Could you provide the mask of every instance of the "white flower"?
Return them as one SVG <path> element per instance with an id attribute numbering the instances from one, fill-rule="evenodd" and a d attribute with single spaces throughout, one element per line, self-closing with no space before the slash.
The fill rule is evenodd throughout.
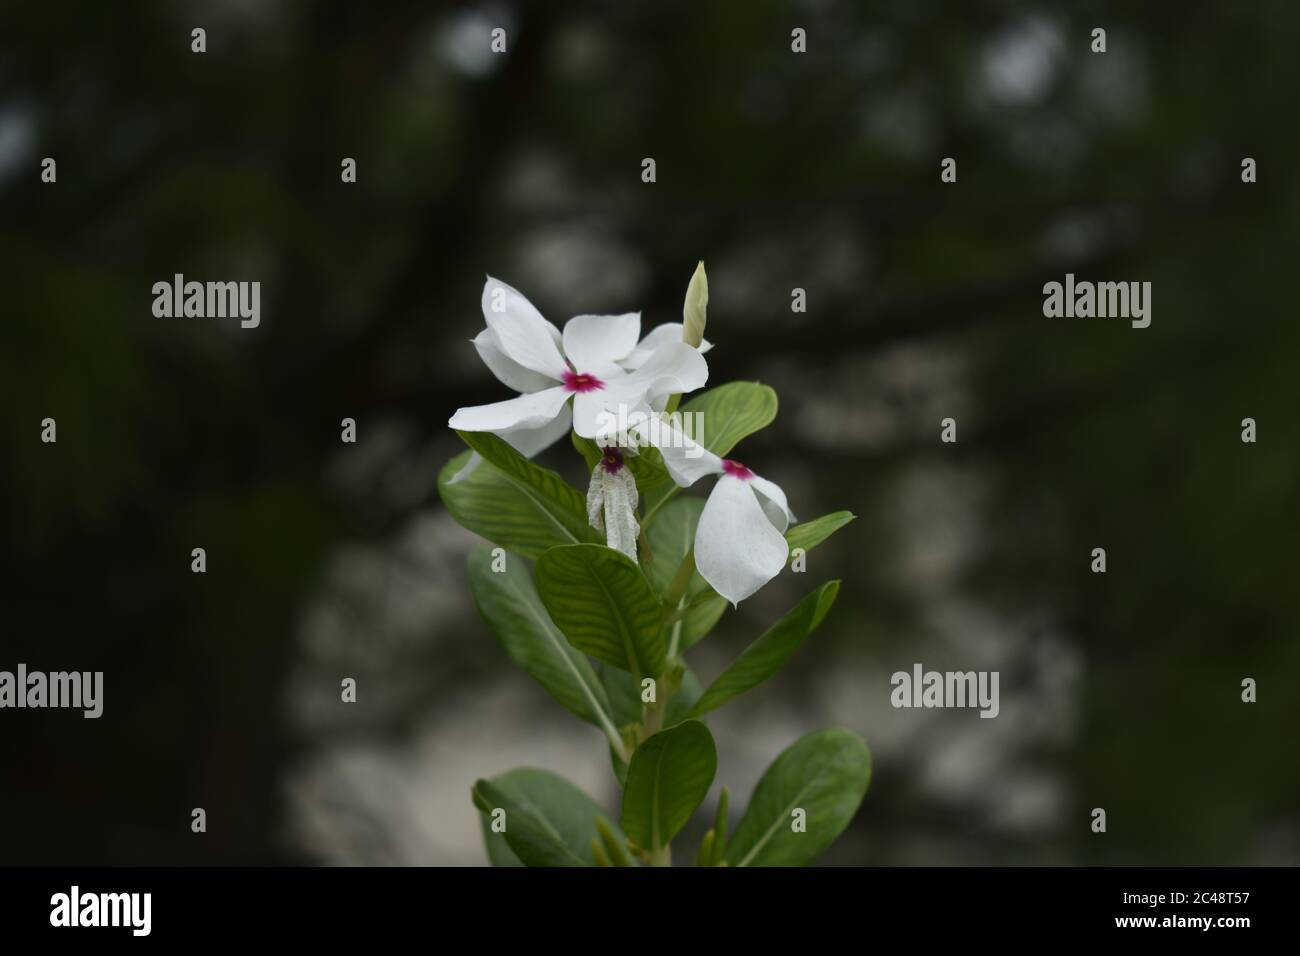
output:
<path id="1" fill-rule="evenodd" d="M 693 391 L 707 382 L 707 364 L 699 351 L 679 340 L 670 342 L 660 326 L 639 345 L 640 313 L 607 316 L 579 315 L 567 321 L 563 333 L 544 318 L 524 296 L 504 282 L 488 277 L 483 290 L 482 307 L 487 326 L 473 341 L 479 355 L 501 382 L 521 393 L 518 397 L 491 404 L 458 409 L 448 423 L 454 430 L 494 432 L 526 456 L 536 454 L 563 436 L 571 424 L 580 437 L 597 439 L 622 408 L 624 413 L 660 404 L 671 394 Z M 631 360 L 633 368 L 619 364 Z"/>
<path id="2" fill-rule="evenodd" d="M 706 502 L 696 530 L 694 554 L 697 569 L 714 590 L 735 605 L 756 591 L 782 571 L 790 553 L 784 533 L 797 520 L 788 507 L 786 496 L 778 485 L 761 477 L 737 461 L 721 458 L 686 436 L 680 429 L 666 424 L 658 430 L 658 446 L 670 474 L 677 484 L 685 488 L 706 475 L 720 476 Z"/>
<path id="3" fill-rule="evenodd" d="M 624 461 L 625 454 L 636 454 L 611 446 L 605 448 L 603 457 L 593 470 L 587 498 L 589 525 L 606 535 L 608 546 L 628 556 L 635 562 L 637 558 L 637 540 L 640 529 L 635 517 L 638 495 L 634 477 Z"/>

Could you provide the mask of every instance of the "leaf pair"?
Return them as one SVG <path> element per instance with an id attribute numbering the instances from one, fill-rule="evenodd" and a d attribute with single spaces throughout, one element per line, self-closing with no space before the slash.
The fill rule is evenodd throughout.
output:
<path id="1" fill-rule="evenodd" d="M 659 862 L 666 862 L 666 849 L 706 796 L 716 771 L 716 749 L 706 727 L 696 721 L 689 721 L 653 736 L 633 756 L 622 806 L 621 830 L 603 820 L 603 809 L 575 786 L 544 770 L 520 769 L 474 784 L 473 799 L 481 814 L 489 855 L 495 865 L 588 866 L 598 861 L 593 847 L 627 839 Z M 725 860 L 729 866 L 800 866 L 811 862 L 839 836 L 852 820 L 870 783 L 871 761 L 865 742 L 847 730 L 829 729 L 806 735 L 779 755 L 760 780 L 743 817 L 726 845 Z M 494 819 L 505 829 L 493 831 Z"/>
<path id="2" fill-rule="evenodd" d="M 648 859 L 662 860 L 673 837 L 679 832 L 708 793 L 716 768 L 716 749 L 707 728 L 697 721 L 690 721 L 655 735 L 638 749 L 629 766 L 619 831 L 602 819 L 603 809 L 576 787 L 551 772 L 524 768 L 476 783 L 471 794 L 483 817 L 484 836 L 493 865 L 562 866 L 588 866 L 617 857 L 628 841 Z M 501 832 L 492 828 L 495 820 Z"/>

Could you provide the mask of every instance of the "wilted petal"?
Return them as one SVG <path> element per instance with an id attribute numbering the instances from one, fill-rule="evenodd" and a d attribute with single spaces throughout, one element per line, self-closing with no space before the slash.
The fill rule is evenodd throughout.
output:
<path id="1" fill-rule="evenodd" d="M 651 356 L 657 348 L 667 343 L 683 341 L 683 323 L 664 323 L 651 330 L 619 364 L 630 371 L 640 368 Z M 703 340 L 698 351 L 702 353 L 709 351 L 713 345 L 707 340 Z"/>
<path id="2" fill-rule="evenodd" d="M 591 526 L 606 536 L 607 545 L 637 561 L 636 545 L 640 529 L 635 517 L 638 495 L 634 478 L 627 467 L 620 467 L 611 473 L 602 460 L 593 470 L 587 501 L 588 518 Z"/>
<path id="3" fill-rule="evenodd" d="M 708 583 L 734 605 L 748 597 L 781 572 L 788 557 L 788 545 L 783 536 L 770 522 L 747 480 L 724 475 L 720 478 L 706 502 L 697 527 L 694 551 L 697 568 Z"/>
<path id="4" fill-rule="evenodd" d="M 790 510 L 783 490 L 773 482 L 755 475 L 748 481 L 758 496 L 760 504 L 774 526 L 783 534 L 797 520 Z"/>
<path id="5" fill-rule="evenodd" d="M 516 398 L 495 403 L 458 409 L 448 423 L 451 428 L 464 431 L 508 432 L 517 429 L 533 429 L 550 425 L 556 417 L 560 415 L 569 394 L 561 385 L 541 391 L 522 395 Z"/>
<path id="6" fill-rule="evenodd" d="M 562 334 L 565 355 L 578 372 L 599 374 L 609 369 L 636 347 L 640 328 L 640 313 L 607 316 L 585 315 L 575 316 L 566 323 Z"/>
<path id="7" fill-rule="evenodd" d="M 491 329 L 484 329 L 471 341 L 480 357 L 494 375 L 505 385 L 515 391 L 523 393 L 539 391 L 556 385 L 558 381 L 523 366 L 511 359 L 501 350 Z"/>
<path id="8" fill-rule="evenodd" d="M 567 368 L 557 343 L 560 334 L 521 293 L 499 280 L 488 277 L 483 290 L 482 305 L 485 321 L 494 338 L 494 344 L 510 359 L 525 368 L 559 382 Z"/>

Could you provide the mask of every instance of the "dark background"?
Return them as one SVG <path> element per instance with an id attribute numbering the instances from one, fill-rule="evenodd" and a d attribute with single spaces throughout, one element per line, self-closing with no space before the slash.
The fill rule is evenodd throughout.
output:
<path id="1" fill-rule="evenodd" d="M 733 3 L 246 3 L 8 3 L 0 14 L 0 427 L 4 533 L 0 668 L 104 670 L 106 714 L 0 710 L 0 863 L 482 863 L 470 783 L 522 763 L 559 770 L 610 806 L 616 794 L 599 733 L 571 719 L 510 663 L 470 605 L 463 560 L 473 541 L 438 505 L 435 473 L 461 446 L 445 424 L 454 407 L 506 398 L 471 349 L 485 273 L 515 284 L 557 325 L 573 314 L 642 310 L 644 327 L 675 319 L 697 259 L 710 270 L 711 380 L 762 379 L 782 396 L 777 423 L 745 443 L 743 460 L 784 487 L 801 518 L 849 507 L 860 518 L 734 614 L 692 660 L 706 679 L 820 580 L 845 578 L 837 608 L 784 674 L 711 721 L 737 814 L 763 767 L 800 734 L 827 724 L 855 728 L 872 745 L 876 772 L 863 808 L 826 863 L 1300 863 L 1298 582 L 1300 342 L 1295 313 L 1300 6 L 1290 3 L 737 2 Z M 1002 715 L 891 709 L 889 674 L 918 662 L 936 670 L 999 669 Z M 180 273 L 197 280 L 260 280 L 262 326 L 152 316 L 151 285 Z M 1081 279 L 1153 282 L 1153 322 L 1043 318 L 1041 285 L 1070 271 Z M 578 459 L 561 446 L 545 461 L 582 482 Z M 491 27 L 508 29 L 508 53 L 489 53 Z M 358 679 L 358 703 L 338 702 L 342 677 Z M 958 444 L 938 442 L 943 417 L 958 420 Z M 207 548 L 207 575 L 190 573 L 190 549 Z M 358 420 L 359 443 L 340 443 L 342 417 Z M 359 183 L 340 183 L 341 158 L 357 159 Z M 42 157 L 58 160 L 58 184 L 40 183 Z M 1092 548 L 1107 548 L 1107 574 L 1088 572 Z M 1258 160 L 1259 183 L 1240 182 L 1242 157 Z M 939 182 L 944 156 L 958 159 L 958 183 Z M 791 28 L 807 29 L 808 53 L 790 53 Z M 191 808 L 207 809 L 208 833 L 190 833 Z M 39 442 L 43 417 L 57 419 L 58 444 Z M 1259 703 L 1239 701 L 1245 676 L 1259 681 Z M 1108 833 L 1090 832 L 1091 808 L 1107 809 Z M 207 29 L 207 54 L 189 52 L 194 26 Z M 1089 52 L 1095 26 L 1109 31 L 1105 55 Z M 1239 441 L 1245 416 L 1258 420 L 1258 443 Z M 807 314 L 790 312 L 793 287 L 807 290 Z M 645 156 L 657 159 L 658 182 L 640 181 Z"/>

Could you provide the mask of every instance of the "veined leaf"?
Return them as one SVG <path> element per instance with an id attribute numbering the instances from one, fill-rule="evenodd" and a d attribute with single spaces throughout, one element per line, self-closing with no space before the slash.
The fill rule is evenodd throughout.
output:
<path id="1" fill-rule="evenodd" d="M 595 820 L 598 815 L 608 816 L 602 808 L 582 791 L 558 775 L 543 770 L 520 768 L 487 780 L 479 780 L 473 787 L 472 794 L 475 806 L 490 820 L 494 809 L 505 810 L 505 842 L 517 858 L 526 866 L 593 866 L 591 840 L 600 836 Z"/>
<path id="2" fill-rule="evenodd" d="M 810 594 L 755 641 L 712 683 L 692 709 L 688 717 L 699 717 L 730 699 L 760 684 L 778 671 L 818 626 L 835 601 L 841 583 L 837 580 L 826 583 Z"/>
<path id="3" fill-rule="evenodd" d="M 797 524 L 789 528 L 785 535 L 789 547 L 792 551 L 796 548 L 803 548 L 805 552 L 817 546 L 839 529 L 855 519 L 855 515 L 847 511 L 840 511 L 821 516 L 810 521 Z"/>
<path id="4" fill-rule="evenodd" d="M 612 742 L 620 740 L 607 693 L 587 658 L 570 644 L 551 620 L 521 559 L 507 558 L 504 571 L 493 571 L 491 549 L 481 545 L 469 557 L 469 580 L 478 608 L 514 662 L 536 680 L 566 709 L 601 729 Z"/>
<path id="5" fill-rule="evenodd" d="M 585 502 L 579 493 L 553 472 L 520 458 L 528 466 L 517 470 L 528 475 L 527 479 L 508 474 L 488 461 L 482 461 L 474 472 L 453 484 L 451 480 L 467 463 L 471 454 L 467 451 L 453 458 L 440 472 L 438 482 L 440 498 L 456 520 L 467 529 L 497 544 L 533 559 L 554 545 L 596 541 L 599 535 L 587 525 Z"/>
<path id="6" fill-rule="evenodd" d="M 664 668 L 666 651 L 662 633 L 663 612 L 661 603 L 635 562 L 619 552 L 602 545 L 582 544 L 551 548 L 538 559 L 536 569 L 538 592 L 554 623 L 573 646 L 597 659 L 628 671 L 638 678 L 659 677 Z"/>
<path id="7" fill-rule="evenodd" d="M 633 754 L 628 770 L 620 823 L 628 836 L 643 849 L 656 853 L 666 847 L 707 795 L 716 770 L 716 747 L 706 727 L 698 721 L 688 721 L 649 737 Z"/>
<path id="8" fill-rule="evenodd" d="M 709 390 L 685 403 L 680 410 L 685 415 L 701 414 L 703 436 L 691 431 L 692 437 L 714 453 L 725 457 L 743 438 L 764 428 L 774 420 L 778 407 L 777 393 L 768 386 L 754 382 L 732 382 Z"/>
<path id="9" fill-rule="evenodd" d="M 871 757 L 864 740 L 847 730 L 828 729 L 806 735 L 778 756 L 759 781 L 745 813 L 726 848 L 726 859 L 730 866 L 803 866 L 824 851 L 852 821 L 870 783 Z M 796 832 L 794 826 L 796 810 L 804 811 L 805 832 Z"/>

